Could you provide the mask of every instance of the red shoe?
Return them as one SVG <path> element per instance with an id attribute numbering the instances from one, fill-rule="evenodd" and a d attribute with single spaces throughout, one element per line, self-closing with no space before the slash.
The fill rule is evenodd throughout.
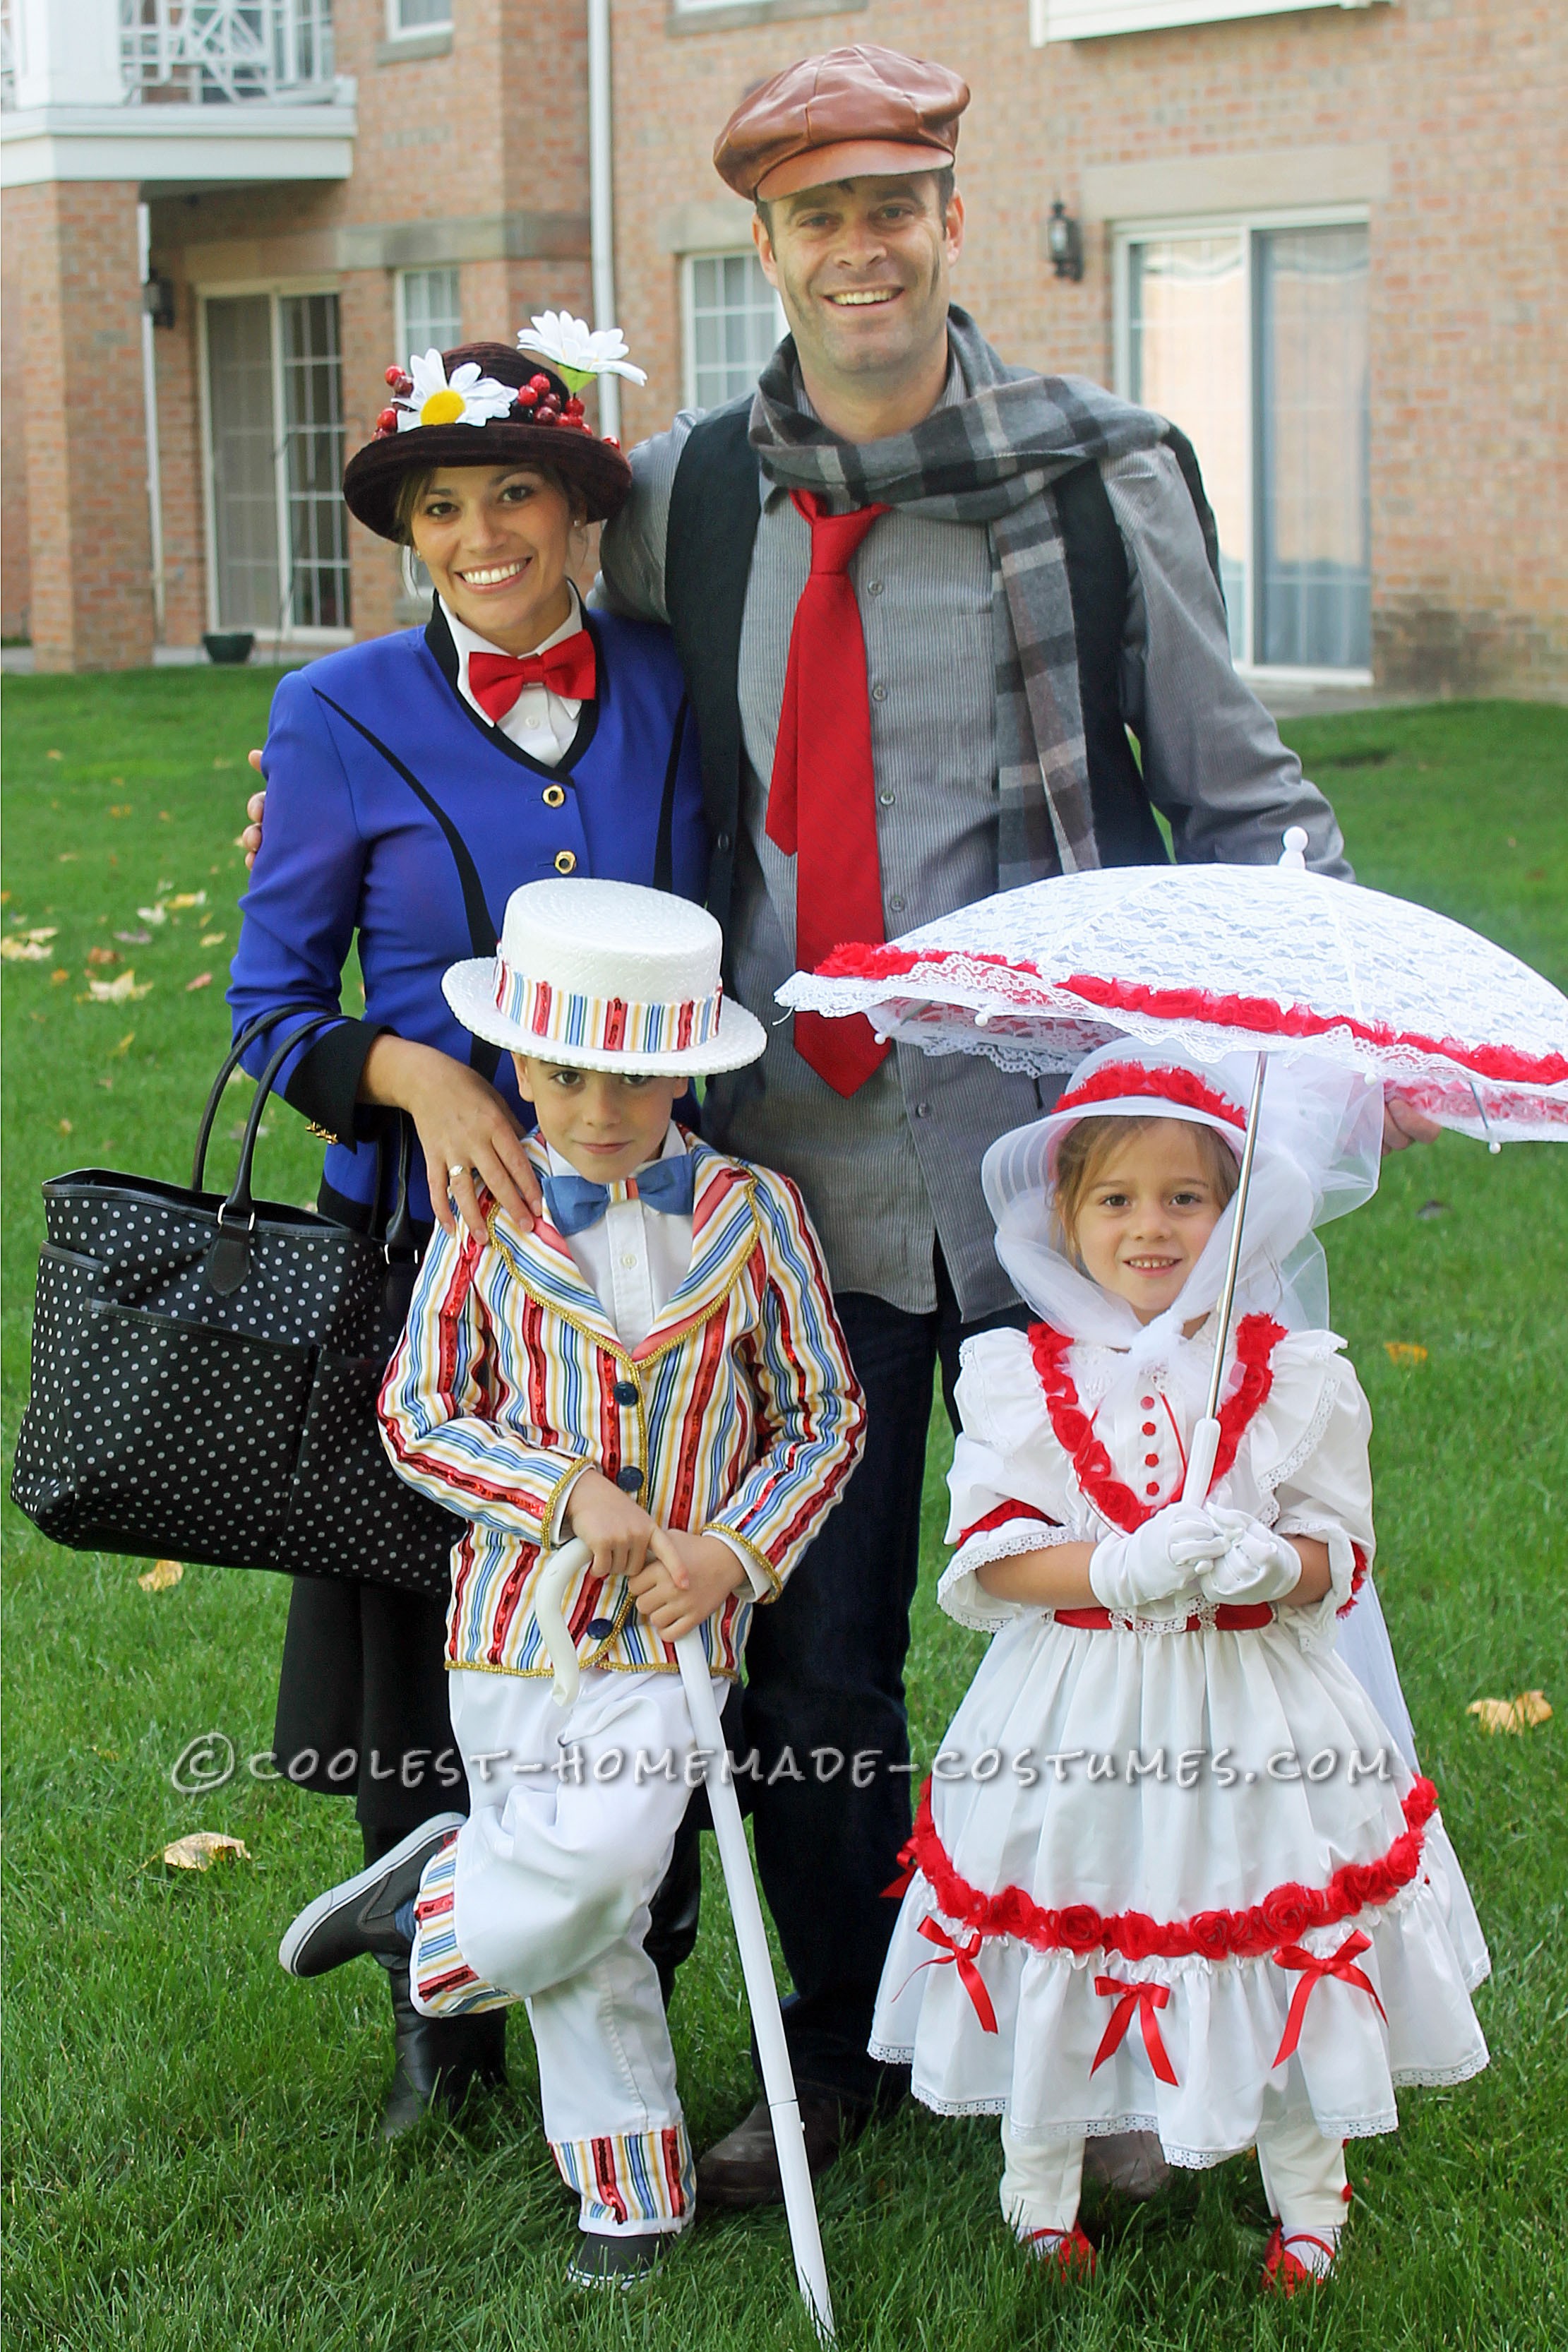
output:
<path id="1" fill-rule="evenodd" d="M 1291 2296 L 1301 2286 L 1317 2287 L 1332 2278 L 1339 2257 L 1339 2245 L 1306 2231 L 1292 2231 L 1291 2241 L 1304 2241 L 1321 2249 L 1329 2258 L 1327 2266 L 1322 2272 L 1299 2259 L 1284 2242 L 1281 2225 L 1277 2221 L 1266 2250 L 1260 2282 L 1262 2292 Z"/>
<path id="2" fill-rule="evenodd" d="M 1064 2281 L 1071 2277 L 1092 2278 L 1096 2269 L 1096 2250 L 1077 2223 L 1068 2233 L 1047 2228 L 1030 2231 L 1022 2236 L 1019 2242 L 1042 2265 L 1055 2264 L 1059 2277 Z"/>

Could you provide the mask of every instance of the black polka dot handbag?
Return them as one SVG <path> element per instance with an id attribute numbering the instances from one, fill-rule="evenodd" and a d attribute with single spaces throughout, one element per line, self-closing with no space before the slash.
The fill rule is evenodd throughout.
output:
<path id="1" fill-rule="evenodd" d="M 40 1260 L 32 1340 L 32 1391 L 18 1436 L 11 1488 L 13 1500 L 52 1540 L 69 1548 L 351 1579 L 444 1596 L 450 1554 L 463 1524 L 397 1478 L 381 1444 L 374 1402 L 411 1297 L 419 1255 L 407 1205 L 413 1129 L 399 1117 L 395 1201 L 384 1237 L 366 1236 L 309 1211 L 252 1198 L 251 1171 L 262 1115 L 287 1055 L 332 1016 L 295 1022 L 265 1066 L 246 1122 L 235 1179 L 226 1197 L 203 1189 L 207 1146 L 223 1091 L 244 1050 L 288 1013 L 274 1008 L 242 1033 L 214 1084 L 200 1129 L 190 1188 L 97 1169 L 60 1175 L 43 1185 L 47 1235 Z"/>

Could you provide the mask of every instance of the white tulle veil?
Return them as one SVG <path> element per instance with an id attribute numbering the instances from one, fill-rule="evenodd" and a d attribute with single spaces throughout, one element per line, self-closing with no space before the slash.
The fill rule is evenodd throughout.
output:
<path id="1" fill-rule="evenodd" d="M 1083 1117 L 1176 1117 L 1214 1129 L 1239 1159 L 1256 1062 L 1239 1055 L 1206 1066 L 1181 1052 L 1124 1040 L 1101 1048 L 1078 1066 L 1063 1091 L 1064 1108 L 998 1139 L 984 1156 L 981 1182 L 997 1228 L 996 1252 L 1023 1299 L 1054 1327 L 1075 1339 L 1127 1351 L 1135 1363 L 1176 1353 L 1185 1326 L 1213 1309 L 1220 1297 L 1237 1209 L 1234 1199 L 1221 1217 L 1176 1302 L 1148 1325 L 1140 1325 L 1131 1305 L 1101 1290 L 1074 1261 L 1054 1214 L 1055 1153 L 1064 1134 Z M 1370 1198 L 1377 1187 L 1382 1124 L 1382 1088 L 1356 1074 L 1318 1058 L 1270 1056 L 1265 1074 L 1233 1318 L 1265 1311 L 1290 1328 L 1327 1327 L 1327 1266 L 1313 1230 Z M 1129 1073 L 1125 1092 L 1113 1083 L 1118 1070 Z"/>

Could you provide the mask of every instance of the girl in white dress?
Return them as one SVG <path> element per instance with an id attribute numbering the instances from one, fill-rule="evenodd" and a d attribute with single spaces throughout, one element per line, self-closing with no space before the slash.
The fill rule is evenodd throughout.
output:
<path id="1" fill-rule="evenodd" d="M 1255 2145 L 1275 2225 L 1263 2283 L 1286 2292 L 1333 2269 L 1348 2198 L 1343 2142 L 1396 2128 L 1396 2084 L 1462 2081 L 1488 2060 L 1469 1996 L 1490 1962 L 1430 1783 L 1416 1775 L 1366 1689 L 1334 1653 L 1340 1619 L 1357 1606 L 1374 1552 L 1366 1401 L 1327 1320 L 1322 1253 L 1311 1229 L 1375 1188 L 1377 1091 L 1322 1064 L 1269 1067 L 1212 1479 L 1203 1506 L 1180 1501 L 1189 1442 L 1205 1407 L 1244 1129 L 1245 1075 L 1123 1042 L 1088 1058 L 1050 1117 L 996 1143 L 982 1171 L 1003 1264 L 1041 1322 L 973 1338 L 964 1349 L 943 1607 L 994 1638 L 938 1755 L 904 1858 L 911 1873 L 878 1997 L 873 2054 L 912 2064 L 915 2094 L 940 2113 L 1002 2116 L 1002 2210 L 1022 2242 L 1065 2273 L 1094 2263 L 1077 2220 L 1085 2136 L 1153 2130 L 1171 2162 L 1201 2168 Z"/>

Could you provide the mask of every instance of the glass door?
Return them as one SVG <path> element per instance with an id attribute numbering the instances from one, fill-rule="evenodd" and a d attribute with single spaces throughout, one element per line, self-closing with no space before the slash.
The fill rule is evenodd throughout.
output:
<path id="1" fill-rule="evenodd" d="M 1365 225 L 1240 223 L 1129 235 L 1123 239 L 1120 319 L 1123 381 L 1129 397 L 1171 418 L 1194 443 L 1216 519 L 1232 656 L 1242 667 L 1364 672 L 1370 662 L 1369 382 L 1368 232 Z"/>
<path id="2" fill-rule="evenodd" d="M 214 611 L 216 625 L 282 637 L 301 631 L 343 631 L 350 623 L 347 519 L 340 492 L 344 457 L 338 295 L 331 292 L 285 294 L 268 291 L 204 299 Z"/>

